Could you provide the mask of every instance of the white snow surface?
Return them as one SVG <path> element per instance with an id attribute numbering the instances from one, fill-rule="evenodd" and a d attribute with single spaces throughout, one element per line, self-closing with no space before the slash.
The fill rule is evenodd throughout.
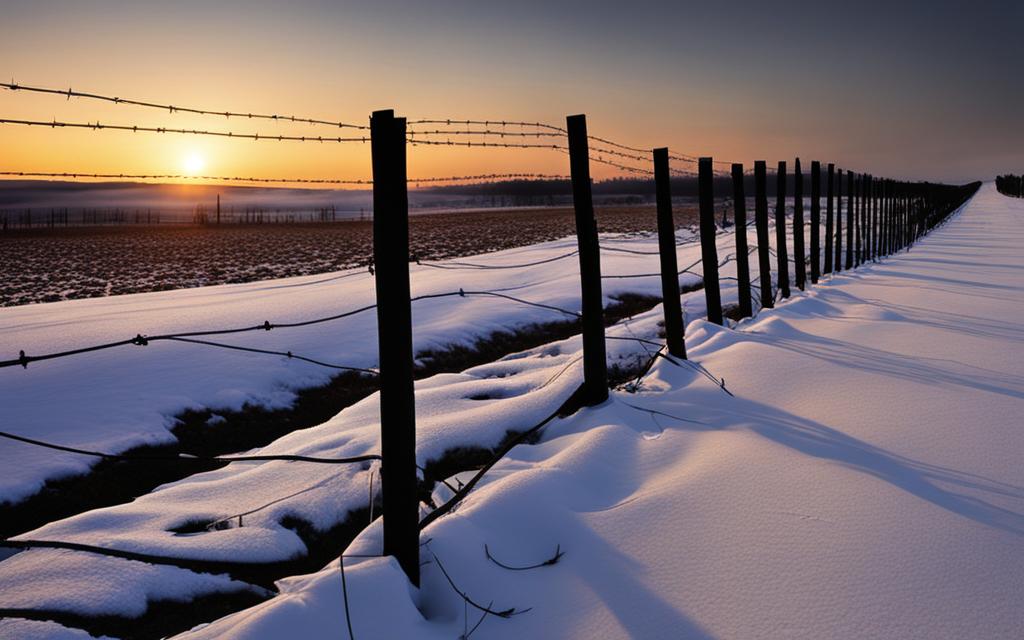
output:
<path id="1" fill-rule="evenodd" d="M 88 616 L 115 615 L 136 618 L 145 612 L 150 600 L 188 601 L 208 593 L 248 590 L 263 592 L 260 588 L 219 575 L 199 573 L 175 567 L 58 549 L 31 549 L 14 555 L 0 563 L 0 609 L 21 609 L 65 612 Z M 121 588 L 102 588 L 110 584 L 120 584 Z"/>
<path id="2" fill-rule="evenodd" d="M 116 453 L 141 445 L 173 442 L 174 416 L 187 409 L 239 409 L 246 403 L 278 408 L 290 405 L 298 389 L 324 384 L 337 371 L 282 357 L 240 352 L 178 342 L 155 342 L 147 346 L 127 346 L 0 370 L 0 405 L 4 410 L 2 430 L 70 446 Z M 0 308 L 0 353 L 4 359 L 17 357 L 19 350 L 36 355 L 148 335 L 298 321 L 334 315 L 375 303 L 373 276 L 364 270 L 248 283 Z M 412 296 L 459 291 L 489 290 L 571 310 L 579 310 L 578 258 L 569 258 L 522 269 L 440 269 L 411 264 Z M 449 297 L 413 303 L 414 347 L 417 351 L 454 345 L 471 345 L 476 338 L 538 322 L 566 319 L 565 314 L 490 297 Z M 298 354 L 336 364 L 365 368 L 377 366 L 376 312 L 372 311 L 321 324 L 208 338 L 229 344 Z M 17 502 L 40 490 L 46 480 L 86 472 L 97 459 L 0 439 L 0 501 Z M 449 267 L 461 262 L 499 266 L 533 262 L 562 255 L 577 248 L 573 238 L 445 262 Z M 658 273 L 658 256 L 606 251 L 602 256 L 604 274 Z M 659 277 L 604 280 L 606 303 L 622 292 L 660 295 Z M 603 246 L 656 252 L 656 237 L 614 234 L 601 237 Z M 700 259 L 699 245 L 691 242 L 678 247 L 680 269 Z M 725 260 L 735 247 L 732 233 L 720 234 L 720 260 Z M 699 275 L 682 274 L 683 285 L 700 281 Z M 728 263 L 721 273 L 734 275 L 734 263 Z M 692 234 L 682 230 L 679 237 L 692 241 Z"/>
<path id="3" fill-rule="evenodd" d="M 50 621 L 39 621 L 11 618 L 2 618 L 0 622 L 0 638 L 15 640 L 96 640 L 95 636 L 81 630 L 69 628 Z M 102 636 L 97 640 L 109 640 L 107 636 Z"/>
<path id="4" fill-rule="evenodd" d="M 473 638 L 1020 638 L 1024 623 L 1024 401 L 1024 327 L 1024 202 L 1002 197 L 987 183 L 962 212 L 907 252 L 832 278 L 736 327 L 723 328 L 695 319 L 686 334 L 692 360 L 725 381 L 732 397 L 693 368 L 659 361 L 636 394 L 616 390 L 608 402 L 552 423 L 540 444 L 513 448 L 455 512 L 434 522 L 423 533 L 421 588 L 413 589 L 390 558 L 352 558 L 344 561 L 351 624 L 356 638 L 455 638 L 477 623 L 479 612 L 465 606 L 440 572 L 439 560 L 457 586 L 481 605 L 530 610 L 507 619 L 488 616 Z M 319 572 L 282 580 L 280 596 L 180 636 L 189 640 L 208 638 L 347 638 L 338 561 Z M 380 553 L 379 519 L 346 550 L 351 555 Z M 559 547 L 566 554 L 554 565 L 523 571 L 504 570 L 485 558 L 484 545 L 505 564 L 522 566 L 544 561 Z"/>

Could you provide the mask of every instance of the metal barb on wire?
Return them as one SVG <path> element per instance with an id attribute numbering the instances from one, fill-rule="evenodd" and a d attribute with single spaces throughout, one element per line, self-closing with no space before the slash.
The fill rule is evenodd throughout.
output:
<path id="1" fill-rule="evenodd" d="M 130 125 L 116 125 L 88 122 L 43 121 L 1 118 L 0 124 L 12 124 L 16 125 L 76 128 L 98 130 L 107 129 L 121 131 L 155 133 L 165 133 L 210 136 L 261 141 L 317 142 L 346 143 L 369 143 L 369 136 L 353 137 L 297 136 L 293 135 L 262 135 L 258 133 L 238 133 L 231 131 L 222 131 Z"/>
<path id="2" fill-rule="evenodd" d="M 192 107 L 183 107 L 134 99 L 123 98 L 88 92 L 75 91 L 71 88 L 66 89 L 59 89 L 20 85 L 13 82 L 9 83 L 0 83 L 0 87 L 15 91 L 24 91 L 65 96 L 68 101 L 72 97 L 89 99 L 162 110 L 172 114 L 176 112 L 225 117 L 240 117 L 250 119 L 259 119 L 317 125 L 323 125 L 339 128 L 348 128 L 360 130 L 369 130 L 368 126 L 328 120 L 290 115 L 282 115 L 209 109 Z"/>
<path id="3" fill-rule="evenodd" d="M 276 461 L 304 462 L 324 464 L 349 464 L 382 459 L 379 454 L 368 454 L 343 458 L 325 458 L 309 456 L 284 454 L 276 455 L 211 456 L 199 456 L 182 453 L 177 455 L 133 455 L 115 454 L 83 449 L 52 443 L 7 432 L 0 430 L 0 437 L 48 449 L 113 460 L 126 461 L 196 462 L 231 463 L 235 462 Z"/>

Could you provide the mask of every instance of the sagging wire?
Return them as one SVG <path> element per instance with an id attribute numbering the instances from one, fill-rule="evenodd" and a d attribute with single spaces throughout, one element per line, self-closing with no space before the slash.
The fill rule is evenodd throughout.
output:
<path id="1" fill-rule="evenodd" d="M 518 609 L 514 607 L 498 611 L 493 610 L 488 606 L 484 606 L 479 604 L 473 600 L 463 591 L 458 588 L 436 554 L 428 548 L 435 563 L 444 576 L 451 587 L 459 596 L 463 598 L 464 602 L 482 612 L 505 619 L 526 613 L 532 609 L 532 607 L 524 609 Z"/>
<path id="2" fill-rule="evenodd" d="M 501 562 L 492 555 L 487 544 L 485 542 L 484 547 L 486 558 L 501 568 L 512 571 L 521 571 L 530 570 L 547 566 L 551 566 L 557 563 L 566 553 L 560 549 L 560 544 L 556 546 L 556 550 L 553 556 L 541 562 L 526 566 L 511 566 Z"/>
<path id="3" fill-rule="evenodd" d="M 149 336 L 138 335 L 133 338 L 35 356 L 27 355 L 24 350 L 20 351 L 18 358 L 0 361 L 0 368 L 19 366 L 27 369 L 28 363 L 60 358 L 130 345 L 145 346 L 156 341 L 171 341 L 190 342 L 185 338 L 192 338 L 257 331 L 268 331 L 279 328 L 293 328 L 313 325 L 350 317 L 377 308 L 375 304 L 365 306 L 339 314 L 302 321 L 283 323 L 271 323 L 267 321 L 258 325 L 228 329 L 206 330 Z M 410 302 L 451 297 L 492 297 L 511 301 L 528 306 L 554 311 L 577 318 L 581 317 L 581 313 L 553 305 L 531 301 L 495 291 L 473 290 L 465 290 L 461 288 L 457 291 L 421 295 L 411 298 Z M 197 340 L 192 340 L 194 343 L 217 347 L 277 355 L 289 356 L 290 352 L 275 352 Z M 307 361 L 323 366 L 376 374 L 374 370 L 330 364 L 291 354 L 290 357 Z"/>
<path id="4" fill-rule="evenodd" d="M 181 453 L 177 455 L 132 455 L 114 454 L 77 448 L 53 443 L 18 435 L 0 430 L 0 437 L 44 448 L 105 459 L 121 461 L 197 462 L 218 463 L 278 461 L 303 462 L 325 464 L 351 464 L 383 459 L 379 454 L 370 454 L 341 458 L 327 458 L 289 454 L 228 456 L 204 456 Z"/>
<path id="5" fill-rule="evenodd" d="M 210 136 L 239 139 L 249 139 L 257 141 L 275 141 L 335 143 L 367 143 L 371 140 L 368 136 L 356 137 L 336 137 L 281 135 L 269 135 L 238 133 L 231 131 L 222 131 L 131 125 L 105 124 L 98 122 L 87 122 L 43 121 L 0 118 L 0 124 L 7 124 L 31 126 L 39 126 L 55 128 L 76 128 L 96 130 L 109 130 L 163 134 L 167 133 Z"/>
<path id="6" fill-rule="evenodd" d="M 184 107 L 167 104 L 163 104 L 128 98 L 123 98 L 88 92 L 75 91 L 71 88 L 65 89 L 59 89 L 20 85 L 12 81 L 11 83 L 0 83 L 0 87 L 15 91 L 24 91 L 65 96 L 68 101 L 72 97 L 90 99 L 135 106 L 157 109 L 171 113 L 181 112 L 194 114 L 219 116 L 227 118 L 234 117 L 250 119 L 260 119 L 318 125 L 325 125 L 338 128 L 348 128 L 360 130 L 369 130 L 369 126 L 290 115 L 283 115 L 208 109 L 192 107 Z"/>

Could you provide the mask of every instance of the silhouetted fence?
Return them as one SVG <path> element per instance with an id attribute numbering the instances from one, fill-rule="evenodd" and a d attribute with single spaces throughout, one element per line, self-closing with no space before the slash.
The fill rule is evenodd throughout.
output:
<path id="1" fill-rule="evenodd" d="M 1024 197 L 1024 175 L 1005 174 L 996 177 L 996 186 L 998 191 L 1004 195 L 1014 197 Z"/>
<path id="2" fill-rule="evenodd" d="M 408 257 L 407 246 L 408 204 L 404 182 L 405 164 L 404 119 L 395 119 L 392 112 L 375 112 L 373 138 L 375 199 L 382 199 L 375 221 L 375 234 L 387 235 L 375 241 L 381 349 L 381 377 L 394 385 L 387 398 L 382 394 L 382 447 L 385 469 L 396 489 L 385 488 L 384 535 L 385 553 L 397 557 L 412 581 L 418 584 L 418 511 L 413 494 L 416 480 L 411 325 L 408 313 Z M 903 182 L 847 172 L 847 270 L 908 247 L 960 206 L 977 190 L 979 184 L 960 186 Z M 589 139 L 584 115 L 567 117 L 567 130 L 579 257 L 582 309 L 584 379 L 572 402 L 584 406 L 602 403 L 608 396 L 599 245 L 591 192 Z M 786 234 L 786 162 L 780 162 L 777 174 L 776 229 L 777 276 L 781 298 L 790 297 L 788 245 L 793 242 L 795 286 L 806 289 L 808 272 L 812 283 L 840 269 L 842 227 L 832 221 L 841 197 L 832 178 L 836 168 L 829 164 L 826 185 L 826 263 L 822 271 L 820 218 L 821 162 L 811 162 L 811 213 L 810 252 L 806 253 L 807 228 L 803 216 L 804 199 L 801 161 L 796 159 L 792 233 Z M 657 193 L 659 247 L 667 345 L 672 356 L 685 358 L 684 324 L 680 307 L 676 250 L 669 179 L 669 151 L 661 147 L 650 152 Z M 709 322 L 724 323 L 720 282 L 716 224 L 714 214 L 714 167 L 712 158 L 699 158 L 698 171 L 702 275 Z M 731 165 L 737 241 L 737 280 L 741 295 L 735 320 L 752 315 L 750 275 L 747 260 L 744 172 L 741 164 Z M 762 306 L 770 306 L 770 276 L 762 266 L 768 263 L 764 162 L 755 163 L 755 200 Z M 396 307 L 393 318 L 382 312 L 385 295 Z M 386 270 L 390 283 L 379 277 Z M 451 508 L 452 500 L 438 511 Z"/>
<path id="3" fill-rule="evenodd" d="M 791 296 L 790 282 L 803 291 L 825 277 L 900 252 L 943 221 L 977 190 L 979 183 L 963 186 L 904 182 L 847 171 L 844 191 L 842 171 L 828 163 L 824 182 L 821 162 L 810 162 L 810 220 L 805 222 L 804 169 L 800 159 L 795 160 L 791 179 L 785 161 L 778 163 L 775 191 L 775 248 L 770 247 L 767 170 L 765 161 L 756 161 L 750 177 L 741 164 L 670 154 L 667 148 L 644 150 L 588 135 L 585 115 L 568 116 L 565 128 L 531 123 L 538 130 L 566 137 L 565 143 L 486 143 L 425 139 L 424 135 L 491 134 L 499 122 L 443 121 L 445 125 L 484 126 L 479 130 L 410 132 L 409 122 L 390 111 L 378 111 L 370 118 L 369 133 L 373 166 L 374 238 L 372 271 L 376 279 L 377 304 L 335 316 L 297 323 L 256 325 L 240 329 L 135 338 L 41 357 L 20 353 L 18 358 L 0 362 L 0 366 L 26 366 L 31 362 L 127 345 L 144 345 L 155 339 L 174 339 L 311 324 L 376 309 L 378 334 L 381 419 L 381 453 L 384 502 L 384 553 L 395 556 L 413 583 L 419 580 L 419 530 L 461 500 L 485 471 L 519 439 L 514 439 L 447 503 L 421 520 L 417 492 L 411 303 L 417 299 L 458 295 L 484 295 L 539 306 L 581 318 L 584 380 L 563 408 L 596 405 L 608 399 L 608 382 L 600 249 L 593 205 L 590 162 L 598 162 L 653 177 L 656 191 L 659 271 L 630 277 L 660 277 L 668 356 L 685 360 L 686 352 L 678 276 L 696 265 L 678 271 L 670 180 L 693 171 L 673 171 L 671 162 L 696 163 L 700 219 L 701 271 L 708 321 L 720 324 L 753 316 L 755 298 L 763 309 Z M 493 292 L 459 291 L 411 298 L 409 273 L 407 147 L 418 144 L 556 149 L 568 155 L 578 249 L 553 259 L 579 257 L 581 311 L 566 310 Z M 714 205 L 716 179 L 731 181 L 736 255 L 720 263 Z M 738 301 L 735 308 L 723 308 L 719 267 L 735 258 Z M 757 246 L 749 250 L 746 191 L 752 178 Z M 758 283 L 751 281 L 748 255 L 757 250 Z M 477 269 L 481 266 L 453 263 L 442 268 Z M 523 433 L 532 433 L 558 415 L 554 414 Z M 821 199 L 825 199 L 825 221 L 821 221 Z M 773 252 L 776 264 L 774 286 L 771 270 Z M 714 167 L 726 163 L 729 173 Z M 792 220 L 786 214 L 792 201 Z"/>

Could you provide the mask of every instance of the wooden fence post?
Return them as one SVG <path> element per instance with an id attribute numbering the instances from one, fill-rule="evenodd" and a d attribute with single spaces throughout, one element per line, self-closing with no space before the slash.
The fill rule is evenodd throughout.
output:
<path id="1" fill-rule="evenodd" d="M 833 238 L 834 228 L 834 186 L 835 168 L 833 163 L 829 163 L 827 167 L 826 224 L 824 253 L 825 251 L 823 273 L 827 274 L 833 272 L 833 258 L 834 242 Z"/>
<path id="2" fill-rule="evenodd" d="M 847 225 L 845 263 L 845 268 L 849 271 L 853 266 L 854 234 L 854 177 L 853 172 L 848 170 L 847 175 Z"/>
<path id="3" fill-rule="evenodd" d="M 807 268 L 806 261 L 805 232 L 803 198 L 803 177 L 800 160 L 796 157 L 794 169 L 794 205 L 793 228 L 793 239 L 795 283 L 800 290 L 805 290 Z"/>
<path id="4" fill-rule="evenodd" d="M 735 237 L 739 307 L 739 318 L 752 317 L 752 307 L 747 234 L 746 201 L 744 185 L 744 172 L 742 164 L 734 163 L 732 167 Z"/>
<path id="5" fill-rule="evenodd" d="M 586 117 L 582 115 L 567 116 L 567 126 L 570 161 L 570 168 L 578 243 L 581 284 L 584 361 L 584 381 L 581 400 L 586 405 L 593 405 L 605 401 L 608 396 L 608 386 L 599 247 L 597 225 L 593 206 L 589 165 L 589 150 Z"/>
<path id="6" fill-rule="evenodd" d="M 374 224 L 373 244 L 378 328 L 380 397 L 383 510 L 383 549 L 385 554 L 394 556 L 413 584 L 419 585 L 419 508 L 415 443 L 415 410 L 409 266 L 408 205 L 406 162 L 406 119 L 394 117 L 393 110 L 375 111 L 370 119 L 373 180 Z"/>
<path id="7" fill-rule="evenodd" d="M 760 297 L 762 308 L 772 308 L 774 304 L 774 297 L 772 287 L 770 256 L 770 246 L 768 226 L 768 209 L 766 187 L 766 161 L 755 161 L 755 221 L 758 253 Z"/>
<path id="8" fill-rule="evenodd" d="M 876 181 L 873 175 L 869 175 L 867 187 L 867 216 L 868 226 L 866 260 L 874 261 L 876 256 L 875 245 L 877 238 L 875 226 L 876 224 L 876 210 L 875 206 L 876 200 Z"/>
<path id="9" fill-rule="evenodd" d="M 719 281 L 716 239 L 716 229 L 714 217 L 713 168 L 711 158 L 701 157 L 698 163 L 698 185 L 701 247 L 702 251 L 702 270 L 707 310 L 708 321 L 721 325 L 723 321 Z"/>
<path id="10" fill-rule="evenodd" d="M 777 273 L 777 278 L 780 297 L 784 299 L 790 296 L 788 264 L 788 252 L 786 234 L 786 161 L 779 161 L 777 172 L 777 187 L 775 216 L 776 220 L 776 252 L 778 268 Z"/>
<path id="11" fill-rule="evenodd" d="M 886 182 L 886 213 L 887 221 L 886 244 L 886 254 L 891 255 L 894 251 L 894 189 L 895 183 L 891 179 Z"/>
<path id="12" fill-rule="evenodd" d="M 872 259 L 876 261 L 879 256 L 879 200 L 881 181 L 872 177 L 872 238 L 871 247 Z"/>
<path id="13" fill-rule="evenodd" d="M 837 171 L 836 190 L 836 203 L 835 224 L 836 228 L 835 235 L 834 260 L 833 265 L 834 271 L 838 272 L 843 269 L 843 172 L 841 168 Z"/>
<path id="14" fill-rule="evenodd" d="M 859 267 L 862 262 L 863 250 L 863 245 L 862 238 L 864 230 L 863 217 L 864 174 L 859 174 L 856 181 L 855 214 L 854 218 L 855 230 L 854 265 Z"/>
<path id="15" fill-rule="evenodd" d="M 667 348 L 670 355 L 685 359 L 686 355 L 684 334 L 685 330 L 681 307 L 676 242 L 671 196 L 669 161 L 668 148 L 653 149 L 653 154 L 657 209 L 657 219 L 663 306 Z"/>
<path id="16" fill-rule="evenodd" d="M 811 176 L 811 227 L 810 231 L 811 245 L 811 267 L 810 271 L 812 283 L 817 283 L 820 276 L 821 261 L 820 248 L 820 208 L 821 186 L 821 167 L 819 161 L 812 161 Z"/>

